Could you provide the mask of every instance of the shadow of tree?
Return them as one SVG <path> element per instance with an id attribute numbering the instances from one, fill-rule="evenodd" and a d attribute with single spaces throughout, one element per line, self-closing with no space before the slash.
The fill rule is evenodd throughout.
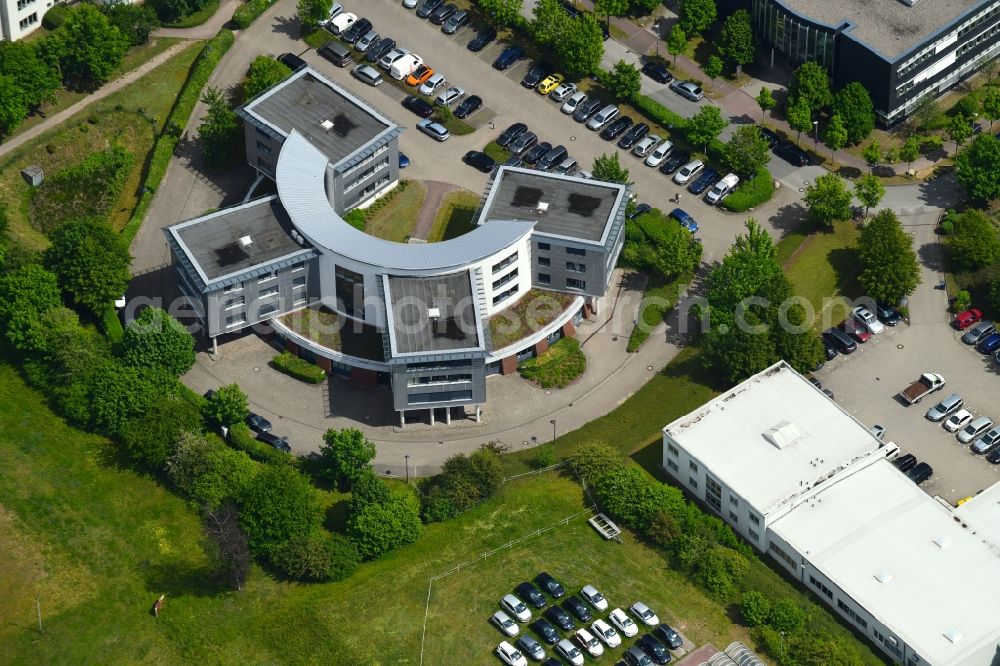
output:
<path id="1" fill-rule="evenodd" d="M 957 181 L 954 169 L 941 167 L 936 170 L 936 177 L 922 182 L 919 186 L 919 199 L 927 204 L 941 208 L 955 207 L 965 199 L 963 190 Z"/>
<path id="2" fill-rule="evenodd" d="M 183 596 L 192 597 L 209 597 L 235 590 L 224 582 L 224 578 L 220 571 L 211 565 L 194 566 L 171 559 L 159 562 L 141 561 L 136 565 L 147 589 L 153 595 L 165 594 L 167 598 L 167 607 L 169 607 L 170 599 Z M 202 540 L 202 546 L 208 553 L 214 553 L 215 545 L 206 538 Z"/>
<path id="3" fill-rule="evenodd" d="M 789 232 L 803 229 L 807 225 L 811 225 L 806 208 L 799 202 L 784 205 L 777 209 L 770 219 L 771 226 L 785 234 Z"/>
<path id="4" fill-rule="evenodd" d="M 835 173 L 846 179 L 855 179 L 863 175 L 863 171 L 859 168 L 851 166 L 840 166 Z"/>
<path id="5" fill-rule="evenodd" d="M 917 251 L 918 258 L 922 264 L 931 270 L 941 272 L 947 269 L 943 247 L 937 243 L 929 243 L 920 246 Z"/>
<path id="6" fill-rule="evenodd" d="M 835 248 L 828 253 L 827 258 L 836 275 L 840 293 L 849 298 L 855 298 L 861 296 L 864 292 L 858 281 L 862 265 L 859 252 L 856 248 Z"/>
<path id="7" fill-rule="evenodd" d="M 346 529 L 348 517 L 349 500 L 343 499 L 332 504 L 327 510 L 324 519 L 324 527 L 328 530 L 335 533 L 343 533 Z"/>
<path id="8" fill-rule="evenodd" d="M 301 22 L 297 16 L 288 17 L 284 16 L 276 16 L 272 24 L 272 32 L 279 34 L 284 34 L 296 40 L 300 39 L 302 35 L 302 27 Z"/>

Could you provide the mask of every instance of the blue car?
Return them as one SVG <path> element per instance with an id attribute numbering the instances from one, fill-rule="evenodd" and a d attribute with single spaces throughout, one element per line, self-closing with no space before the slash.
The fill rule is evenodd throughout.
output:
<path id="1" fill-rule="evenodd" d="M 675 208 L 668 216 L 676 220 L 690 232 L 693 234 L 698 231 L 699 226 L 695 220 L 685 211 L 679 208 Z"/>
<path id="2" fill-rule="evenodd" d="M 492 66 L 496 69 L 502 71 L 507 69 L 518 61 L 524 56 L 525 52 L 521 46 L 513 45 L 506 48 L 494 62 Z"/>
<path id="3" fill-rule="evenodd" d="M 978 351 L 984 354 L 991 354 L 999 350 L 1000 350 L 1000 333 L 993 333 L 979 342 L 977 346 Z"/>
<path id="4" fill-rule="evenodd" d="M 720 178 L 719 172 L 709 167 L 694 181 L 687 188 L 692 194 L 699 195 L 717 182 Z"/>
<path id="5" fill-rule="evenodd" d="M 400 152 L 398 158 L 398 168 L 402 169 L 407 167 L 410 165 L 410 161 L 408 157 L 404 154 Z"/>

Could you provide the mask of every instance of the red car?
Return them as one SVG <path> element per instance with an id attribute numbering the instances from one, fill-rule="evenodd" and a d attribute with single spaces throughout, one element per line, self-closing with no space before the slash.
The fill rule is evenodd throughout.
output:
<path id="1" fill-rule="evenodd" d="M 845 319 L 843 326 L 844 331 L 853 337 L 858 343 L 865 343 L 871 338 L 871 334 L 864 325 L 852 319 Z"/>
<path id="2" fill-rule="evenodd" d="M 971 308 L 958 313 L 955 317 L 954 322 L 955 327 L 959 330 L 963 330 L 979 322 L 983 316 L 982 312 L 976 308 Z"/>

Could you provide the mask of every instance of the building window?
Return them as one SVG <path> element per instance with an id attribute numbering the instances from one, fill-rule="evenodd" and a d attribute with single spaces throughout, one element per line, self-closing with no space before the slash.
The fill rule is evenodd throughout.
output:
<path id="1" fill-rule="evenodd" d="M 566 287 L 571 289 L 584 290 L 586 289 L 586 281 L 573 278 L 566 278 Z"/>
<path id="2" fill-rule="evenodd" d="M 224 291 L 225 294 L 229 294 L 237 292 L 242 291 L 243 287 L 242 283 L 238 283 L 236 284 L 230 285 L 225 288 Z"/>
<path id="3" fill-rule="evenodd" d="M 291 272 L 295 273 L 305 271 L 307 267 L 306 266 L 305 264 L 299 264 L 292 268 Z"/>
<path id="4" fill-rule="evenodd" d="M 769 551 L 776 557 L 784 561 L 787 566 L 794 571 L 797 569 L 797 564 L 792 558 L 773 542 L 769 543 Z"/>
<path id="5" fill-rule="evenodd" d="M 518 270 L 516 268 L 505 275 L 492 283 L 492 288 L 494 291 L 506 284 L 517 278 L 518 274 Z"/>
<path id="6" fill-rule="evenodd" d="M 246 315 L 242 313 L 226 317 L 226 327 L 229 328 L 243 324 L 246 322 Z"/>
<path id="7" fill-rule="evenodd" d="M 335 272 L 335 288 L 337 300 L 344 312 L 352 316 L 363 317 L 363 275 L 347 269 L 341 266 L 337 266 Z"/>
<path id="8" fill-rule="evenodd" d="M 260 307 L 258 314 L 259 317 L 263 317 L 272 314 L 278 310 L 277 304 L 265 304 Z"/>
<path id="9" fill-rule="evenodd" d="M 815 577 L 810 574 L 809 579 L 810 584 L 812 585 L 821 592 L 829 599 L 832 600 L 833 598 L 833 594 L 831 590 L 822 582 L 815 578 Z"/>
<path id="10" fill-rule="evenodd" d="M 498 263 L 493 265 L 491 270 L 494 274 L 499 272 L 512 264 L 516 261 L 519 253 L 515 252 L 510 255 Z"/>
<path id="11" fill-rule="evenodd" d="M 257 166 L 264 170 L 271 171 L 273 170 L 271 165 L 269 161 L 258 155 L 257 158 Z"/>
<path id="12" fill-rule="evenodd" d="M 697 473 L 699 469 L 698 464 L 693 461 L 689 461 L 689 469 L 692 471 Z"/>
<path id="13" fill-rule="evenodd" d="M 37 12 L 36 12 L 23 19 L 19 21 L 20 30 L 24 30 L 38 22 Z"/>
<path id="14" fill-rule="evenodd" d="M 258 277 L 258 284 L 270 281 L 276 279 L 276 273 L 273 271 L 270 272 Z"/>
<path id="15" fill-rule="evenodd" d="M 541 266 L 547 267 L 551 265 L 551 262 L 549 257 L 539 257 L 538 260 L 538 265 Z"/>
<path id="16" fill-rule="evenodd" d="M 547 284 L 545 285 L 551 284 L 551 275 L 543 273 L 538 273 L 538 283 L 543 284 Z"/>
<path id="17" fill-rule="evenodd" d="M 582 273 L 586 272 L 586 265 L 582 263 L 566 262 L 566 271 L 573 272 Z"/>
<path id="18" fill-rule="evenodd" d="M 840 610 L 857 624 L 863 628 L 867 629 L 867 621 L 851 608 L 844 603 L 841 599 L 837 599 L 837 605 Z"/>
<path id="19" fill-rule="evenodd" d="M 697 489 L 698 485 L 698 483 L 696 479 L 692 477 L 689 477 L 688 482 L 691 487 Z"/>
<path id="20" fill-rule="evenodd" d="M 551 247 L 549 243 L 539 242 L 537 246 L 538 246 L 538 249 L 543 251 L 547 251 L 551 250 Z"/>
<path id="21" fill-rule="evenodd" d="M 755 531 L 753 529 L 749 529 L 749 534 L 750 538 L 754 541 L 759 541 L 759 534 Z"/>
<path id="22" fill-rule="evenodd" d="M 225 308 L 230 309 L 241 306 L 245 304 L 245 297 L 242 295 L 225 300 Z"/>
<path id="23" fill-rule="evenodd" d="M 17 4 L 17 8 L 19 11 L 24 9 L 35 2 L 37 0 L 18 0 Z"/>
<path id="24" fill-rule="evenodd" d="M 301 293 L 296 294 L 292 304 L 298 305 L 307 302 L 307 295 L 303 292 L 299 292 Z"/>
<path id="25" fill-rule="evenodd" d="M 278 295 L 279 291 L 279 286 L 274 286 L 263 289 L 259 291 L 259 298 L 262 299 L 273 297 Z"/>
<path id="26" fill-rule="evenodd" d="M 667 464 L 668 468 L 670 468 L 675 473 L 679 471 L 678 466 L 678 465 L 675 461 L 671 460 L 668 459 Z"/>
<path id="27" fill-rule="evenodd" d="M 759 526 L 760 522 L 760 520 L 758 516 L 752 512 L 749 513 L 749 518 L 751 522 L 752 523 Z"/>
<path id="28" fill-rule="evenodd" d="M 300 276 L 293 279 L 293 287 L 304 287 L 306 284 L 306 276 Z"/>
<path id="29" fill-rule="evenodd" d="M 256 141 L 256 146 L 259 151 L 268 156 L 272 155 L 272 148 L 266 144 L 259 140 Z"/>
<path id="30" fill-rule="evenodd" d="M 717 481 L 710 476 L 706 476 L 706 501 L 717 513 L 721 513 L 721 487 Z M 693 471 L 697 472 L 697 465 L 693 465 Z"/>
<path id="31" fill-rule="evenodd" d="M 496 305 L 510 297 L 518 292 L 518 285 L 515 284 L 513 287 L 493 297 L 492 301 L 493 305 Z"/>
<path id="32" fill-rule="evenodd" d="M 679 451 L 676 446 L 673 445 L 668 443 L 667 447 L 668 451 L 669 454 L 676 457 L 679 456 Z"/>
<path id="33" fill-rule="evenodd" d="M 731 495 L 730 494 L 729 499 L 730 505 L 737 507 L 739 506 L 739 502 L 737 498 L 735 496 Z"/>
<path id="34" fill-rule="evenodd" d="M 738 524 L 738 515 L 732 511 L 729 511 L 728 514 L 730 521 L 734 524 Z"/>
<path id="35" fill-rule="evenodd" d="M 584 249 L 569 247 L 565 248 L 567 254 L 577 256 L 586 256 L 586 250 Z"/>
<path id="36" fill-rule="evenodd" d="M 877 629 L 873 628 L 873 633 L 876 639 L 880 642 L 892 653 L 898 657 L 901 656 L 901 652 L 898 641 L 894 637 L 890 636 L 886 637 L 880 632 Z"/>

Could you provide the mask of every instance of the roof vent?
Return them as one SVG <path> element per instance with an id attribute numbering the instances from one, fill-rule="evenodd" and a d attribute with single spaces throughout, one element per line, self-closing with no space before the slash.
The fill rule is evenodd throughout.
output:
<path id="1" fill-rule="evenodd" d="M 893 576 L 887 569 L 883 569 L 878 571 L 875 575 L 875 579 L 883 584 L 887 584 L 893 580 Z"/>
<path id="2" fill-rule="evenodd" d="M 440 319 L 440 308 L 428 308 L 428 319 Z"/>
<path id="3" fill-rule="evenodd" d="M 801 434 L 795 425 L 788 421 L 783 421 L 763 433 L 764 438 L 770 443 L 778 449 L 782 449 L 794 443 L 801 438 Z"/>
<path id="4" fill-rule="evenodd" d="M 944 549 L 949 547 L 952 543 L 950 539 L 946 536 L 942 535 L 935 538 L 933 541 L 939 548 Z"/>
<path id="5" fill-rule="evenodd" d="M 545 202 L 539 202 L 536 207 L 535 212 L 539 215 L 545 215 L 549 207 L 549 203 Z"/>
<path id="6" fill-rule="evenodd" d="M 328 132 L 334 127 L 334 123 L 329 120 L 325 120 L 321 122 L 321 126 L 323 130 Z"/>
<path id="7" fill-rule="evenodd" d="M 958 629 L 953 627 L 946 631 L 943 635 L 948 640 L 953 644 L 957 643 L 964 637 Z"/>
<path id="8" fill-rule="evenodd" d="M 250 235 L 246 235 L 239 238 L 239 242 L 242 248 L 249 248 L 252 244 L 252 239 Z"/>

